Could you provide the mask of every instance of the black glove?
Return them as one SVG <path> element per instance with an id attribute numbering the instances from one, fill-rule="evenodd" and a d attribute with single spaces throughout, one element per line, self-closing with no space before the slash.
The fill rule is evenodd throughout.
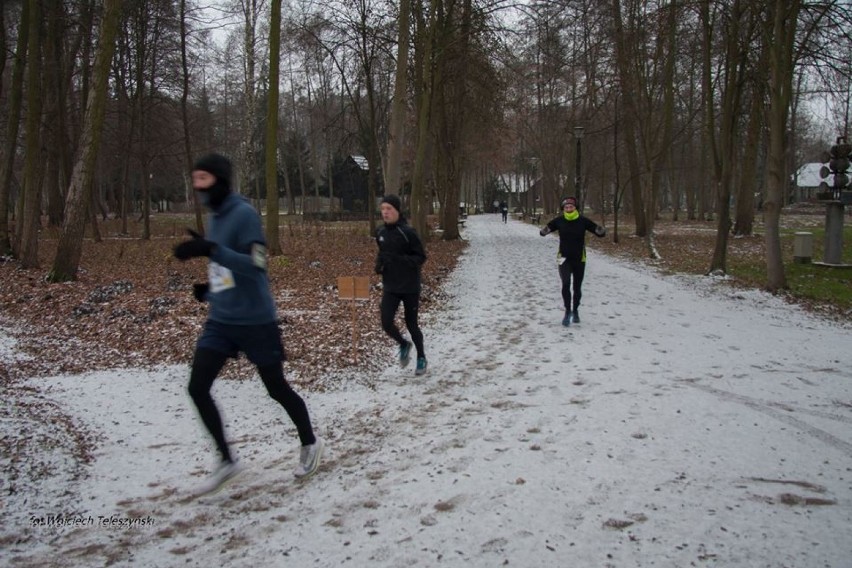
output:
<path id="1" fill-rule="evenodd" d="M 180 260 L 187 260 L 195 257 L 210 256 L 215 246 L 213 242 L 205 239 L 199 234 L 191 229 L 188 229 L 188 233 L 194 238 L 176 245 L 174 249 L 174 256 Z"/>
<path id="2" fill-rule="evenodd" d="M 606 234 L 606 229 L 602 226 L 597 226 L 595 229 L 595 234 L 599 237 L 604 237 Z"/>
<path id="3" fill-rule="evenodd" d="M 540 231 L 540 236 L 545 236 L 551 232 L 551 230 L 549 226 L 544 226 Z"/>
<path id="4" fill-rule="evenodd" d="M 380 257 L 376 259 L 376 260 L 374 269 L 376 274 L 381 274 L 383 270 L 383 263 Z"/>
<path id="5" fill-rule="evenodd" d="M 193 295 L 197 301 L 202 302 L 206 301 L 206 296 L 209 291 L 209 283 L 193 283 Z"/>

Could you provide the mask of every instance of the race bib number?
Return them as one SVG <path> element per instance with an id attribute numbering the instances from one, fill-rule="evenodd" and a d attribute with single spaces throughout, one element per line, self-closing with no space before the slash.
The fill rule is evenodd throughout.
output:
<path id="1" fill-rule="evenodd" d="M 235 285 L 234 277 L 232 271 L 214 262 L 210 262 L 208 265 L 208 277 L 210 285 L 210 293 L 218 293 L 234 287 Z"/>

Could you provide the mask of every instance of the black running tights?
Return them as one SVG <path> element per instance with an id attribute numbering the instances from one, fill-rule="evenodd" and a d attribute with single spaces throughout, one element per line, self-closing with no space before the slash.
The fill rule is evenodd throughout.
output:
<path id="1" fill-rule="evenodd" d="M 395 323 L 394 319 L 400 303 L 404 306 L 404 317 L 405 323 L 415 347 L 418 357 L 425 357 L 423 335 L 418 324 L 419 294 L 396 294 L 384 292 L 380 307 L 382 326 L 385 332 L 401 346 L 405 341 Z"/>
<path id="2" fill-rule="evenodd" d="M 214 439 L 223 460 L 233 461 L 226 439 L 220 413 L 210 393 L 213 383 L 227 360 L 227 356 L 220 352 L 208 349 L 197 349 L 193 360 L 188 390 L 204 425 Z M 296 427 L 302 445 L 314 444 L 315 440 L 307 408 L 303 400 L 290 386 L 284 377 L 281 363 L 277 362 L 268 366 L 258 367 L 258 371 L 267 389 L 269 396 L 281 404 Z"/>
<path id="3" fill-rule="evenodd" d="M 562 284 L 561 291 L 566 312 L 578 309 L 582 295 L 582 285 L 584 277 L 585 267 L 585 262 L 578 261 L 572 262 L 567 260 L 559 266 L 559 273 Z M 572 287 L 573 289 L 573 299 L 572 296 Z"/>

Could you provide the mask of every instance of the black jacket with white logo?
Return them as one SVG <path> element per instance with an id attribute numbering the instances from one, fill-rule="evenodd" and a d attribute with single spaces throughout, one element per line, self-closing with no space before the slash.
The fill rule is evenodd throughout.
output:
<path id="1" fill-rule="evenodd" d="M 426 260 L 426 255 L 421 241 L 414 229 L 402 219 L 394 225 L 385 224 L 377 229 L 376 240 L 379 250 L 376 261 L 376 272 L 382 275 L 384 291 L 397 294 L 416 294 L 420 292 L 421 286 L 421 267 Z"/>

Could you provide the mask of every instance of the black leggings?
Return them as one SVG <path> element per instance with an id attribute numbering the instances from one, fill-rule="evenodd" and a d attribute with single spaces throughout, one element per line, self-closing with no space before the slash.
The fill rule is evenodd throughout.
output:
<path id="1" fill-rule="evenodd" d="M 575 310 L 579 307 L 582 294 L 582 285 L 585 269 L 585 262 L 579 261 L 572 262 L 567 260 L 559 266 L 559 274 L 561 279 L 562 285 L 561 291 L 566 312 Z M 573 288 L 573 299 L 572 296 L 572 286 Z"/>
<path id="2" fill-rule="evenodd" d="M 400 345 L 404 345 L 405 341 L 395 323 L 394 319 L 401 301 L 404 308 L 404 317 L 405 323 L 416 349 L 417 357 L 425 357 L 423 341 L 423 335 L 418 325 L 419 293 L 411 294 L 397 294 L 385 292 L 382 298 L 380 308 L 382 326 L 385 332 Z"/>
<path id="3" fill-rule="evenodd" d="M 233 461 L 226 441 L 220 413 L 210 393 L 213 384 L 227 359 L 227 355 L 217 351 L 201 348 L 196 351 L 192 365 L 188 391 L 197 408 L 203 423 L 215 441 L 223 460 Z M 303 399 L 292 389 L 284 377 L 281 362 L 257 368 L 267 390 L 269 396 L 281 404 L 296 427 L 302 445 L 314 444 L 315 440 L 308 411 Z"/>

